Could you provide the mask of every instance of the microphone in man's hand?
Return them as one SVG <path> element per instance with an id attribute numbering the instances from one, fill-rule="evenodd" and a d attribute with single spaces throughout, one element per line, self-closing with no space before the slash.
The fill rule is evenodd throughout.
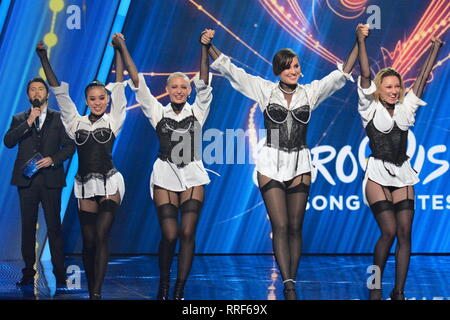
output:
<path id="1" fill-rule="evenodd" d="M 32 104 L 33 108 L 39 108 L 42 104 L 40 100 L 38 99 L 34 99 L 33 101 L 32 99 Z"/>
<path id="2" fill-rule="evenodd" d="M 40 107 L 42 104 L 40 100 L 38 99 L 34 99 L 33 101 L 32 99 L 32 104 L 33 108 L 40 108 Z M 36 128 L 39 132 L 40 127 L 39 124 L 39 117 L 36 117 L 35 121 L 34 122 Z"/>

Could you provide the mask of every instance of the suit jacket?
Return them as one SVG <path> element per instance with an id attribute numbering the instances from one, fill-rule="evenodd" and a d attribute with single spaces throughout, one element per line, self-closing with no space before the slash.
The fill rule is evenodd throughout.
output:
<path id="1" fill-rule="evenodd" d="M 31 110 L 24 111 L 13 116 L 10 128 L 4 137 L 4 143 L 8 148 L 12 148 L 17 144 L 19 145 L 17 157 L 15 163 L 11 181 L 11 184 L 22 187 L 28 186 L 33 178 L 30 179 L 23 175 L 22 168 L 26 162 L 39 152 L 45 157 L 50 156 L 53 161 L 53 166 L 40 169 L 44 177 L 46 186 L 50 188 L 60 188 L 65 186 L 65 174 L 63 164 L 65 160 L 72 156 L 75 150 L 75 144 L 66 133 L 60 117 L 60 112 L 51 109 L 47 107 L 47 114 L 43 125 L 39 133 L 33 123 L 31 129 L 26 121 L 31 111 Z M 37 138 L 40 134 L 41 139 Z"/>

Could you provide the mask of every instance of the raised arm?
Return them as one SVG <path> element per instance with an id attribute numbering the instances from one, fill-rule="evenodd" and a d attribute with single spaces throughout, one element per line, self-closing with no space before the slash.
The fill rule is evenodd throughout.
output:
<path id="1" fill-rule="evenodd" d="M 122 60 L 121 51 L 116 47 L 114 47 L 115 56 L 115 60 L 116 78 L 116 82 L 123 82 L 124 80 L 124 74 L 123 76 L 124 69 L 123 58 Z"/>
<path id="2" fill-rule="evenodd" d="M 198 121 L 203 125 L 209 113 L 211 103 L 212 99 L 212 89 L 209 85 L 209 65 L 208 48 L 214 35 L 214 30 L 206 29 L 200 35 L 201 50 L 200 71 L 199 79 L 194 78 L 194 82 L 196 94 L 196 98 L 192 106 Z"/>
<path id="3" fill-rule="evenodd" d="M 338 64 L 337 69 L 319 80 L 315 80 L 304 86 L 307 92 L 311 110 L 313 110 L 319 106 L 321 102 L 322 102 L 344 86 L 347 80 L 354 81 L 351 75 L 351 72 L 357 60 L 359 48 L 356 41 L 353 47 L 343 64 Z M 368 33 L 368 26 L 358 25 L 358 26 L 362 31 L 364 26 L 366 28 L 364 32 Z"/>
<path id="4" fill-rule="evenodd" d="M 121 50 L 124 48 L 126 49 L 126 46 L 124 42 L 124 38 L 122 34 L 117 33 L 112 36 L 112 41 L 110 45 L 114 47 L 115 52 L 116 76 L 116 83 L 110 83 L 105 87 L 111 94 L 111 106 L 110 110 L 111 124 L 111 128 L 116 136 L 117 136 L 121 129 L 125 120 L 126 116 L 126 109 L 127 101 L 125 93 L 125 89 L 126 83 L 124 82 L 124 78 L 123 74 L 124 70 L 124 65 L 123 52 L 129 55 L 127 50 Z M 131 60 L 132 65 L 134 66 L 134 64 Z"/>
<path id="5" fill-rule="evenodd" d="M 212 44 L 210 44 L 208 50 L 208 52 L 210 56 L 213 60 L 214 62 L 221 54 L 221 52 Z"/>
<path id="6" fill-rule="evenodd" d="M 42 41 L 41 41 L 37 44 L 36 48 L 37 56 L 38 54 L 40 60 L 49 85 L 53 87 L 57 87 L 61 86 L 51 66 L 48 58 L 47 51 Z"/>
<path id="7" fill-rule="evenodd" d="M 422 66 L 419 75 L 416 80 L 412 89 L 415 95 L 419 98 L 422 96 L 426 82 L 430 74 L 441 47 L 444 43 L 438 38 L 433 39 L 430 51 L 425 63 Z"/>
<path id="8" fill-rule="evenodd" d="M 343 72 L 346 73 L 351 73 L 358 57 L 358 44 L 359 43 L 355 42 L 354 46 L 348 56 L 343 66 Z"/>
<path id="9" fill-rule="evenodd" d="M 249 98 L 257 102 L 262 110 L 264 109 L 272 91 L 276 84 L 260 77 L 249 74 L 243 69 L 236 66 L 232 63 L 230 57 L 223 54 L 210 42 L 214 36 L 214 33 L 210 34 L 208 53 L 214 61 L 210 67 L 219 72 L 228 80 L 233 88 Z"/>
<path id="10" fill-rule="evenodd" d="M 221 52 L 212 44 L 212 40 L 215 34 L 214 30 L 207 29 L 202 33 L 201 38 L 201 43 L 206 45 L 207 47 L 209 56 L 215 61 L 221 54 Z"/>
<path id="11" fill-rule="evenodd" d="M 72 139 L 74 139 L 74 127 L 77 121 L 80 117 L 76 107 L 69 94 L 69 88 L 68 84 L 64 82 L 60 83 L 57 78 L 52 68 L 48 59 L 47 52 L 44 45 L 42 41 L 37 44 L 36 51 L 39 57 L 51 90 L 54 94 L 61 111 L 61 119 L 68 135 Z"/>
<path id="12" fill-rule="evenodd" d="M 120 50 L 121 56 L 126 69 L 135 87 L 139 87 L 139 81 L 138 72 L 134 62 L 128 50 L 126 45 L 124 36 L 122 34 L 118 33 L 113 36 L 113 45 Z"/>
<path id="13" fill-rule="evenodd" d="M 201 46 L 200 72 L 200 76 L 199 78 L 204 81 L 205 84 L 208 85 L 209 71 L 209 59 L 208 54 L 209 48 L 211 44 L 211 39 L 213 38 L 214 34 L 214 30 L 211 30 L 207 29 L 202 32 L 200 40 Z"/>
<path id="14" fill-rule="evenodd" d="M 371 74 L 369 62 L 366 47 L 365 41 L 368 36 L 369 29 L 367 25 L 358 24 L 356 31 L 358 50 L 358 56 L 360 68 L 361 78 L 361 87 L 365 89 L 370 87 L 371 79 Z"/>

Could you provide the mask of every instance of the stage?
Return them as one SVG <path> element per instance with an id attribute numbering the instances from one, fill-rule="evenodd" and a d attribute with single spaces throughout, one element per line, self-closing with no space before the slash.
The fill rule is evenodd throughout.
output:
<path id="1" fill-rule="evenodd" d="M 70 84 L 70 96 L 80 117 L 92 113 L 86 101 L 85 87 L 95 79 L 106 84 L 116 82 L 115 50 L 110 44 L 113 33 L 125 35 L 128 50 L 152 95 L 163 107 L 172 102 L 166 90 L 168 75 L 181 70 L 193 83 L 199 73 L 201 52 L 200 35 L 204 29 L 215 29 L 213 44 L 249 75 L 276 85 L 282 79 L 273 73 L 273 57 L 281 48 L 291 48 L 298 56 L 302 78 L 298 78 L 298 99 L 288 101 L 300 101 L 304 87 L 319 83 L 337 70 L 337 64 L 345 61 L 356 40 L 355 29 L 359 23 L 369 24 L 370 34 L 366 41 L 372 80 L 384 68 L 393 68 L 402 76 L 406 90 L 413 88 L 427 59 L 434 38 L 445 42 L 438 56 L 421 99 L 428 105 L 410 111 L 406 156 L 419 181 L 414 186 L 415 210 L 411 233 L 411 260 L 405 290 L 406 299 L 437 305 L 436 300 L 450 300 L 450 107 L 450 67 L 450 2 L 445 0 L 374 1 L 362 0 L 323 1 L 260 0 L 236 1 L 207 0 L 143 1 L 120 0 L 100 1 L 72 0 L 0 0 L 0 85 L 3 90 L 3 112 L 0 118 L 0 132 L 4 138 L 14 122 L 14 116 L 31 109 L 27 81 L 46 76 L 35 48 L 42 38 L 57 79 Z M 155 203 L 150 195 L 150 179 L 160 152 L 159 136 L 129 84 L 125 87 L 126 115 L 111 152 L 114 166 L 123 177 L 125 189 L 108 237 L 111 257 L 102 290 L 103 303 L 127 312 L 126 318 L 138 316 L 136 309 L 122 307 L 123 302 L 143 306 L 157 316 L 159 306 L 166 306 L 164 317 L 181 310 L 170 305 L 231 304 L 282 305 L 268 313 L 291 312 L 285 305 L 296 307 L 290 317 L 301 318 L 305 309 L 299 305 L 314 304 L 313 318 L 325 311 L 338 315 L 337 308 L 320 305 L 353 305 L 344 309 L 342 314 L 360 316 L 353 304 L 370 305 L 363 313 L 382 313 L 368 302 L 368 269 L 373 263 L 372 253 L 381 231 L 369 206 L 364 203 L 363 182 L 372 153 L 359 108 L 358 79 L 361 67 L 356 63 L 349 81 L 325 100 L 317 98 L 306 106 L 312 110 L 306 137 L 311 183 L 306 210 L 302 226 L 302 255 L 296 283 L 298 301 L 284 301 L 282 279 L 273 254 L 273 228 L 258 184 L 256 164 L 267 141 L 265 111 L 269 103 L 239 92 L 223 74 L 210 68 L 212 103 L 208 105 L 199 146 L 204 167 L 210 179 L 204 190 L 204 200 L 195 233 L 195 257 L 184 293 L 185 301 L 162 303 L 156 300 L 159 282 L 158 250 L 162 234 Z M 17 186 L 10 184 L 16 159 L 22 160 L 17 142 L 0 144 L 0 267 L 0 304 L 13 306 L 13 312 L 30 311 L 37 315 L 37 308 L 24 308 L 20 305 L 86 304 L 89 297 L 82 259 L 83 241 L 79 215 L 79 200 L 74 194 L 75 178 L 79 169 L 79 153 L 59 164 L 64 167 L 65 186 L 62 190 L 60 215 L 68 280 L 67 288 L 57 288 L 52 271 L 46 221 L 40 207 L 36 240 L 37 272 L 34 285 L 19 287 L 15 284 L 22 277 L 22 216 Z M 383 300 L 388 300 L 395 281 L 395 242 L 382 279 Z M 54 94 L 49 93 L 48 109 L 60 110 Z M 173 263 L 170 297 L 175 283 L 178 262 L 175 256 Z M 195 89 L 185 102 L 193 105 L 198 97 Z M 391 301 L 383 301 L 384 305 L 392 306 Z M 280 154 L 277 150 L 277 172 Z M 438 314 L 435 308 L 429 316 Z M 127 70 L 125 80 L 131 79 Z"/>
<path id="2" fill-rule="evenodd" d="M 186 285 L 185 300 L 283 300 L 282 283 L 272 255 L 199 255 L 195 257 L 190 277 Z M 368 298 L 366 282 L 369 275 L 366 271 L 367 267 L 372 264 L 372 257 L 368 255 L 307 255 L 302 258 L 296 285 L 298 300 L 364 300 Z M 103 299 L 108 300 L 155 300 L 157 292 L 159 279 L 158 262 L 157 256 L 139 256 L 111 256 L 103 288 Z M 11 300 L 79 300 L 88 299 L 87 287 L 82 265 L 81 256 L 66 256 L 66 266 L 75 265 L 81 269 L 81 288 L 76 288 L 55 289 L 55 280 L 51 271 L 51 263 L 44 262 L 38 266 L 38 272 L 35 278 L 35 285 L 19 288 L 15 283 L 20 279 L 22 265 L 21 261 L 4 261 L 0 263 L 0 299 Z M 411 263 L 405 290 L 405 295 L 408 300 L 450 300 L 450 255 L 413 255 L 411 259 Z M 389 256 L 383 281 L 383 299 L 388 299 L 394 283 L 394 256 Z M 171 281 L 172 288 L 175 281 L 175 273 Z"/>

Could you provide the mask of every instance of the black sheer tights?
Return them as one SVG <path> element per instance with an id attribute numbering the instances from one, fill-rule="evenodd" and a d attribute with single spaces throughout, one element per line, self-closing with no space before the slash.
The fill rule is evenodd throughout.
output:
<path id="1" fill-rule="evenodd" d="M 109 235 L 115 216 L 120 204 L 120 195 L 118 191 L 115 195 L 102 196 L 86 199 L 79 199 L 80 222 L 83 240 L 83 247 L 82 254 L 83 262 L 88 283 L 88 287 L 91 298 L 95 295 L 100 298 L 101 289 L 106 272 L 109 255 Z"/>
<path id="2" fill-rule="evenodd" d="M 177 282 L 184 284 L 189 274 L 191 268 L 195 246 L 195 239 L 196 229 L 201 209 L 204 199 L 204 186 L 199 186 L 193 187 L 181 192 L 170 191 L 161 187 L 155 186 L 154 191 L 154 199 L 157 211 L 158 218 L 162 233 L 162 237 L 160 241 L 159 250 L 160 281 L 168 284 L 170 277 L 170 271 L 177 239 L 180 238 L 180 251 L 178 257 Z M 181 223 L 178 222 L 178 210 L 181 210 Z"/>
<path id="3" fill-rule="evenodd" d="M 382 186 L 373 181 L 368 180 L 366 187 L 366 196 L 378 225 L 381 231 L 381 235 L 376 244 L 374 252 L 374 265 L 379 266 L 382 276 L 387 259 L 395 237 L 397 237 L 397 242 L 395 256 L 396 262 L 395 285 L 394 292 L 403 292 L 409 266 L 411 246 L 411 234 L 414 211 L 414 190 L 413 186 L 408 186 L 399 188 Z"/>
<path id="4" fill-rule="evenodd" d="M 303 174 L 283 183 L 272 179 L 258 173 L 258 182 L 272 226 L 273 242 L 273 248 L 275 256 L 283 281 L 289 286 L 293 286 L 296 277 L 301 254 L 302 238 L 302 228 L 304 217 L 311 181 L 311 177 L 310 173 Z M 289 285 L 286 280 L 290 281 Z"/>

